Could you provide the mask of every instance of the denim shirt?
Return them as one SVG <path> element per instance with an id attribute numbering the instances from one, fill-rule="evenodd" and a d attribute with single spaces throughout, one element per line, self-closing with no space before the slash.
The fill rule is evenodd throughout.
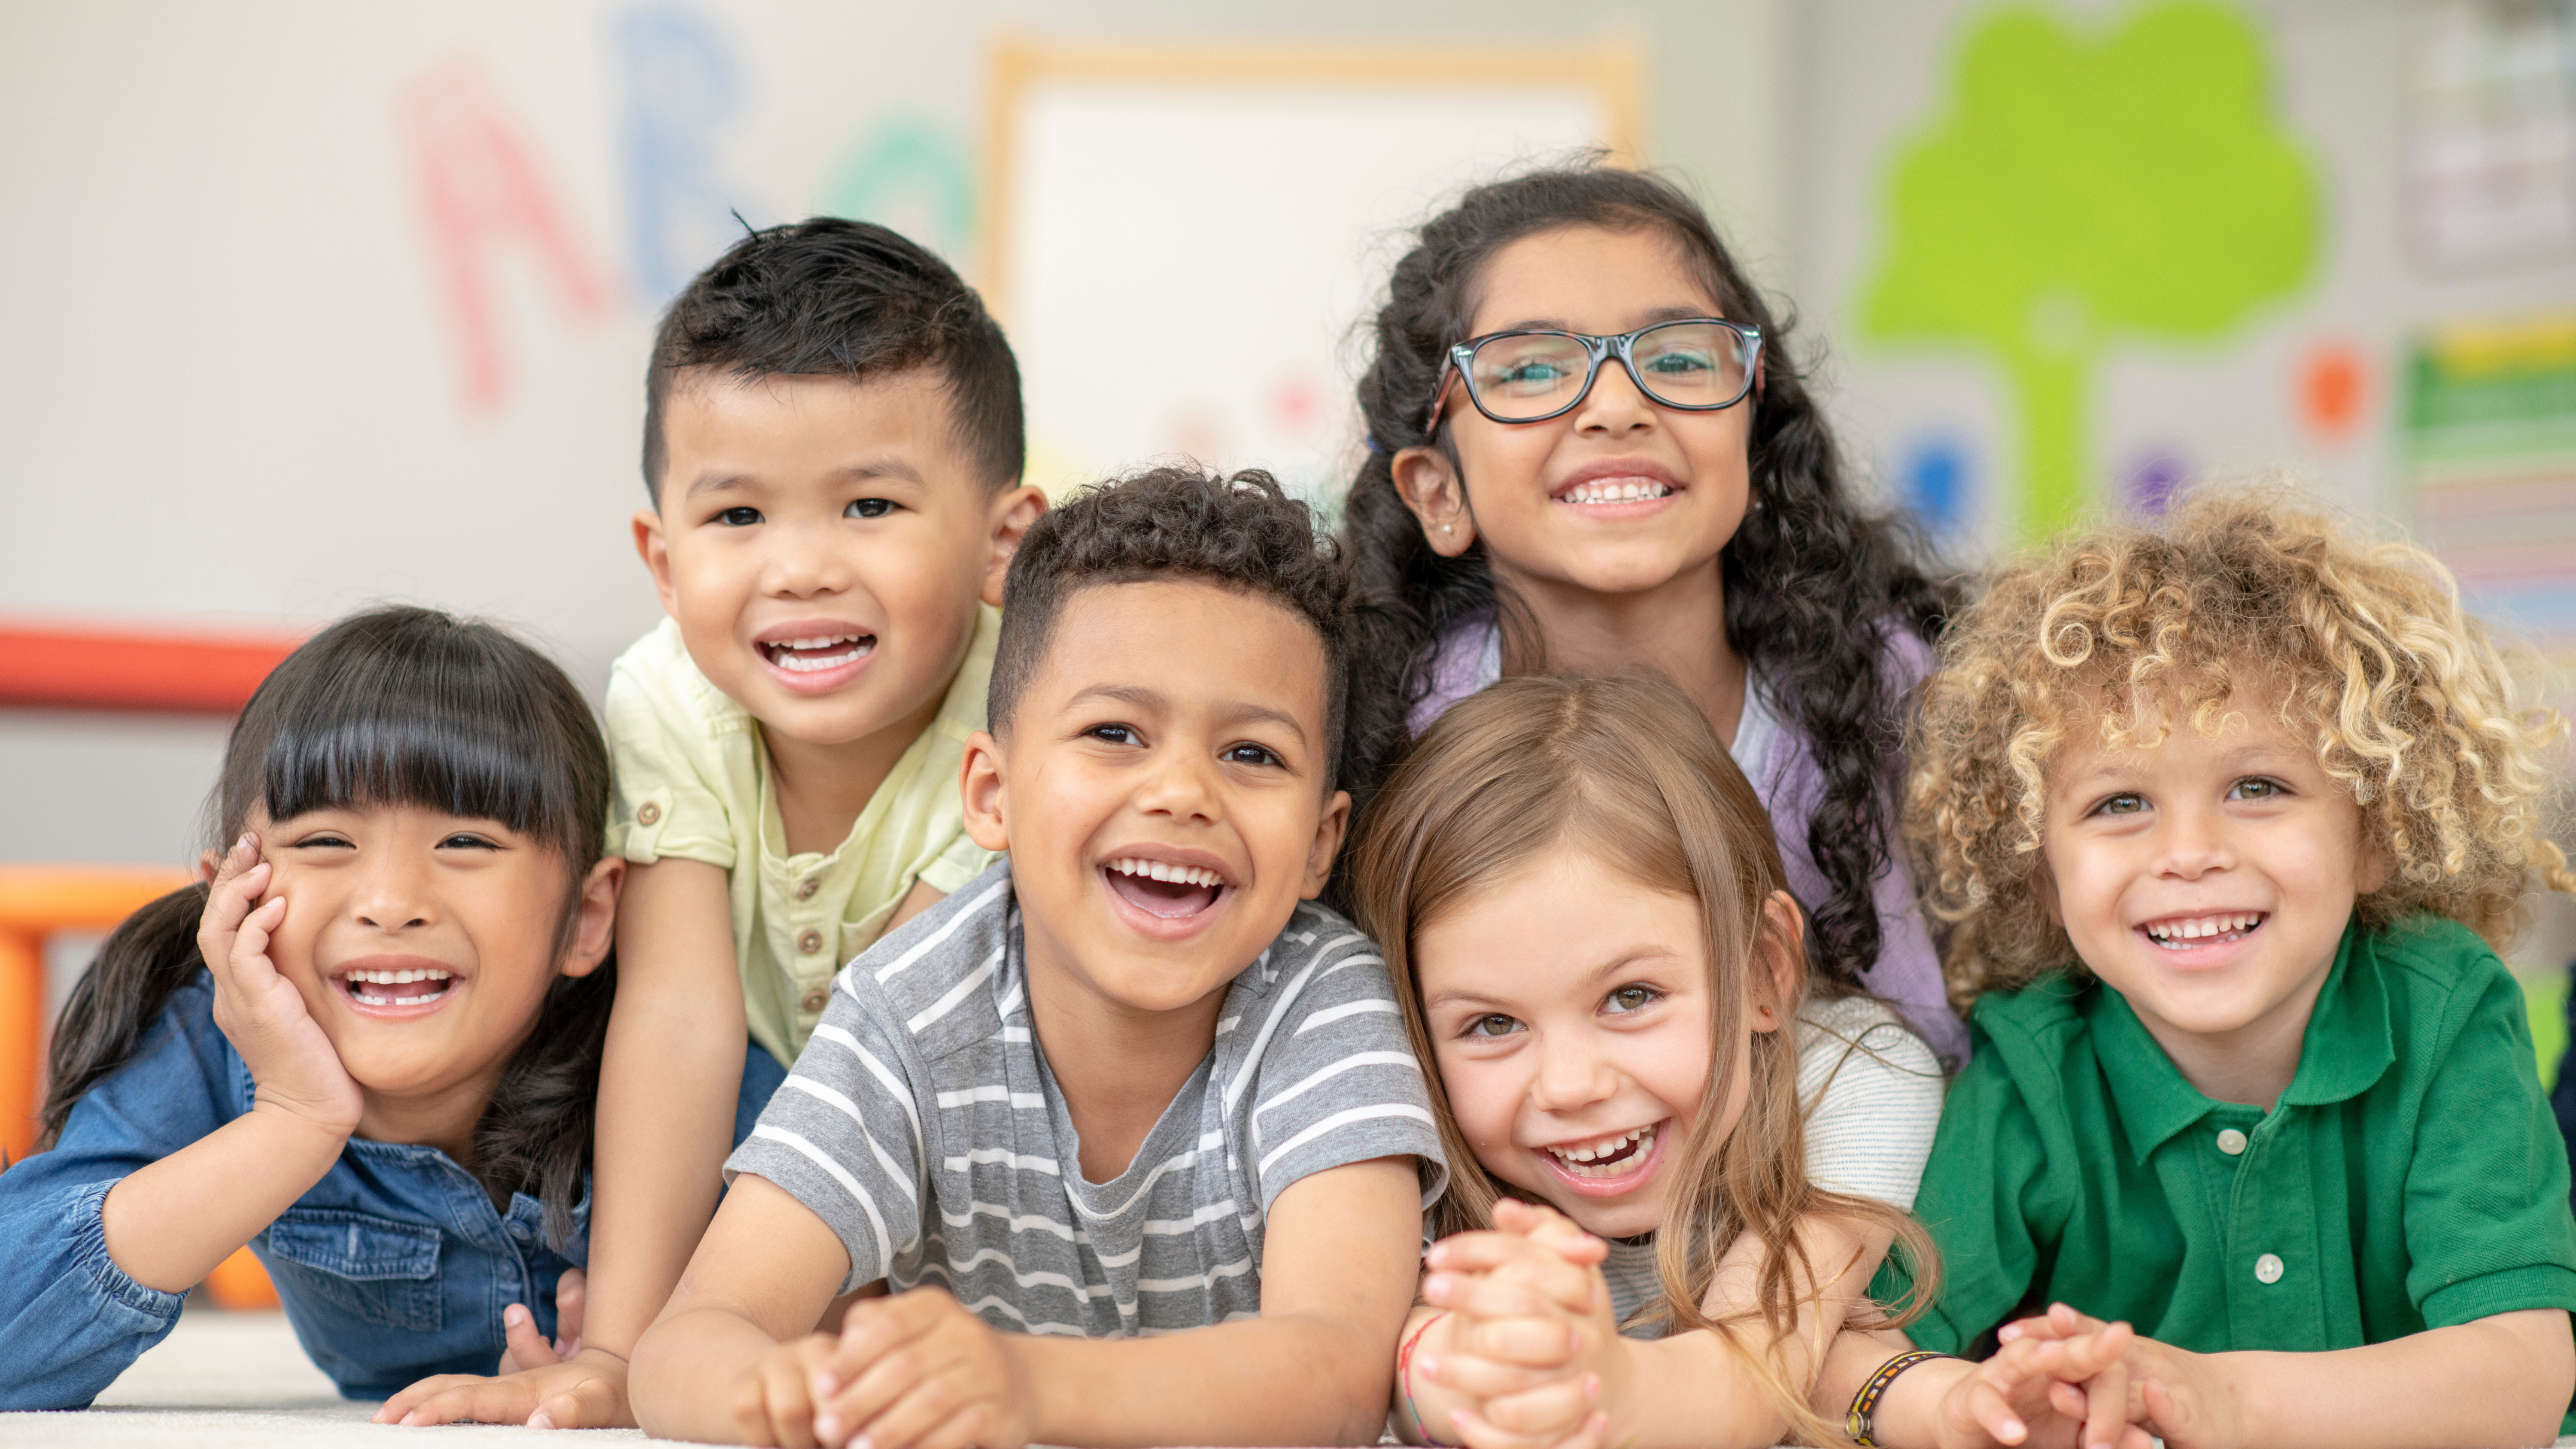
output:
<path id="1" fill-rule="evenodd" d="M 546 1244 L 541 1202 L 521 1192 L 500 1212 L 479 1181 L 437 1147 L 351 1139 L 324 1177 L 248 1244 L 265 1265 L 304 1350 L 348 1398 L 380 1399 L 434 1373 L 493 1374 L 506 1345 L 500 1314 L 511 1301 L 527 1305 L 545 1335 L 555 1333 L 555 1285 L 565 1269 L 587 1263 L 588 1183 L 560 1251 Z M 101 1205 L 123 1177 L 198 1140 L 252 1109 L 254 1084 L 248 1068 L 213 1022 L 211 978 L 202 972 L 174 995 L 131 1058 L 79 1100 L 57 1145 L 0 1172 L 0 1411 L 83 1407 L 176 1323 L 184 1296 L 140 1285 L 114 1262 L 106 1249 Z M 739 1144 L 785 1073 L 772 1056 L 755 1045 L 748 1048 L 733 1137 Z"/>

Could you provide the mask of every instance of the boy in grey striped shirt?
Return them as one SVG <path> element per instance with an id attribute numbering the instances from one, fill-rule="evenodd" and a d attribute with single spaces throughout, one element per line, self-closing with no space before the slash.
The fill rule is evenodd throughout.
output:
<path id="1" fill-rule="evenodd" d="M 734 1184 L 663 1316 L 638 1347 L 632 1399 L 645 1428 L 668 1437 L 898 1449 L 1016 1449 L 1020 1444 L 1370 1443 L 1384 1422 L 1396 1335 L 1413 1296 L 1421 1215 L 1447 1179 L 1424 1083 L 1374 946 L 1313 898 L 1323 886 L 1350 808 L 1332 778 L 1342 724 L 1349 581 L 1306 515 L 1266 477 L 1162 468 L 1095 491 L 1038 521 L 1011 568 L 989 702 L 991 729 L 968 742 L 962 780 L 969 833 L 1008 859 L 874 946 L 842 972 L 811 1045 L 726 1169 Z M 812 1331 L 842 1295 L 856 1295 L 836 1333 Z"/>

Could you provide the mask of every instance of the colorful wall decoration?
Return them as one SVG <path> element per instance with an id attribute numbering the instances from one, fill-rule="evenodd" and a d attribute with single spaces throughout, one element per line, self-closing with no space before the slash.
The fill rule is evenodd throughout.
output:
<path id="1" fill-rule="evenodd" d="M 2166 0 L 2134 9 L 2105 30 L 2036 6 L 1999 11 L 1977 23 L 1960 44 L 1942 116 L 1899 152 L 1889 179 L 1884 261 L 1869 287 L 1862 327 L 1876 340 L 1971 344 L 2008 378 L 2019 413 L 2020 491 L 2012 512 L 2018 535 L 2037 538 L 2066 522 L 2090 496 L 2093 395 L 2104 354 L 2130 338 L 2219 338 L 2305 279 L 2317 248 L 2316 183 L 2301 147 L 2282 127 L 2260 38 L 2237 11 L 2196 0 Z M 2133 496 L 2160 497 L 2174 470 L 2160 459 L 2134 470 Z"/>

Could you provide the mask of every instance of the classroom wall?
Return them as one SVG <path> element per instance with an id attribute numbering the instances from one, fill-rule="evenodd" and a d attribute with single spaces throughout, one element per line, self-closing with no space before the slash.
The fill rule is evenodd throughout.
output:
<path id="1" fill-rule="evenodd" d="M 583 0 L 386 7 L 266 0 L 219 6 L 112 3 L 0 8 L 0 273 L 13 279 L 0 387 L 0 617 L 148 627 L 306 627 L 378 599 L 421 601 L 510 620 L 552 648 L 595 694 L 614 655 L 659 617 L 630 544 L 644 357 L 659 306 L 738 229 L 825 211 L 865 213 L 921 236 L 972 272 L 986 49 L 1006 29 L 1037 39 L 1585 42 L 1622 33 L 1648 58 L 1647 144 L 1776 264 L 1787 214 L 1778 130 L 1783 0 L 1656 0 L 1580 8 L 1512 0 L 1389 7 L 1347 0 L 1282 7 L 1118 0 L 1068 7 L 984 0 L 929 6 L 782 0 Z M 187 856 L 224 727 L 214 720 L 0 709 L 0 859 L 171 862 Z"/>

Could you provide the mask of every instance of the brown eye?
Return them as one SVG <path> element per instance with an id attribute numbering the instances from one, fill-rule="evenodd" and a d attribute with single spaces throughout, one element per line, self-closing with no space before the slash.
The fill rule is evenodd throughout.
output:
<path id="1" fill-rule="evenodd" d="M 1520 1023 L 1515 1019 L 1503 1014 L 1487 1014 L 1474 1019 L 1468 1024 L 1465 1034 L 1473 1036 L 1498 1037 L 1509 1035 L 1520 1029 Z"/>
<path id="2" fill-rule="evenodd" d="M 1614 990 L 1605 1001 L 1605 1008 L 1615 1014 L 1622 1014 L 1642 1009 L 1661 998 L 1662 993 L 1650 987 L 1639 985 L 1631 985 Z"/>

